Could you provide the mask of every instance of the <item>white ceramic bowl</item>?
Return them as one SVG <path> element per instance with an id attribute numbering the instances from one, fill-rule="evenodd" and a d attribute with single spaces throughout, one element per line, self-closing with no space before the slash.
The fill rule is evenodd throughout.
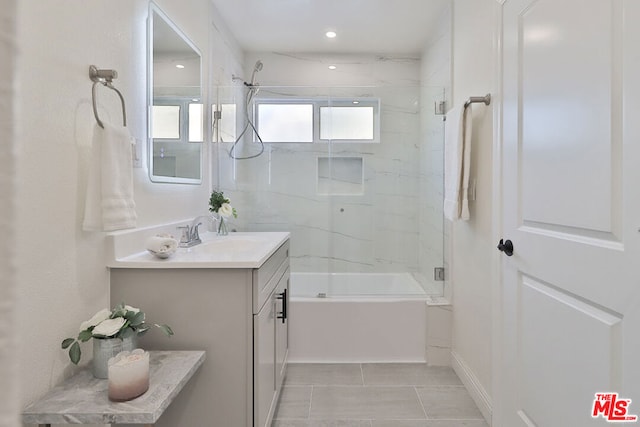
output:
<path id="1" fill-rule="evenodd" d="M 165 259 L 168 258 L 176 252 L 178 244 L 177 240 L 174 239 L 172 235 L 166 234 L 159 234 L 151 237 L 147 240 L 146 245 L 147 251 L 159 258 Z"/>
<path id="2" fill-rule="evenodd" d="M 176 252 L 176 250 L 175 249 L 169 250 L 162 252 L 157 252 L 153 250 L 149 249 L 146 250 L 158 258 L 164 259 L 168 258 Z"/>

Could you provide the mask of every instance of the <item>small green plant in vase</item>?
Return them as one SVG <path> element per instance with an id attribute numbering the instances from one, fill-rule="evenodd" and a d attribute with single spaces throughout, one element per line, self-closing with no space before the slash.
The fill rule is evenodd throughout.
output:
<path id="1" fill-rule="evenodd" d="M 237 219 L 237 210 L 231 206 L 229 199 L 225 197 L 223 191 L 212 191 L 209 202 L 209 210 L 214 213 L 218 214 L 217 235 L 224 235 L 228 234 L 225 222 L 225 218 L 232 216 Z"/>

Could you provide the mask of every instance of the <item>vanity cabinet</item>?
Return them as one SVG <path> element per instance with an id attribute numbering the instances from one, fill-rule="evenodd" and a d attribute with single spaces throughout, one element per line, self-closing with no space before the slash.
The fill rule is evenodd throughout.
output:
<path id="1" fill-rule="evenodd" d="M 111 300 L 113 304 L 121 302 L 141 308 L 145 312 L 147 323 L 165 323 L 171 326 L 176 335 L 168 337 L 153 329 L 139 339 L 140 347 L 150 350 L 206 350 L 206 359 L 202 367 L 155 425 L 162 427 L 177 426 L 270 427 L 286 370 L 288 343 L 289 261 L 289 243 L 287 239 L 259 268 L 111 268 Z"/>
<path id="2" fill-rule="evenodd" d="M 287 310 L 289 279 L 289 272 L 288 268 L 281 277 L 266 302 L 254 316 L 254 415 L 256 427 L 269 427 L 271 422 L 284 377 L 288 347 L 288 333 Z"/>

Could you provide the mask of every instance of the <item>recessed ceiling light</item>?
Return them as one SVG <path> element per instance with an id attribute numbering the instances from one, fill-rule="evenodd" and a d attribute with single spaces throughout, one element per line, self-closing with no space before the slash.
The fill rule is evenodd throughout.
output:
<path id="1" fill-rule="evenodd" d="M 327 38 L 335 38 L 337 35 L 338 34 L 334 31 L 327 31 L 325 34 Z"/>
<path id="2" fill-rule="evenodd" d="M 331 65 L 327 67 L 331 70 L 334 70 L 338 68 L 334 65 Z"/>
<path id="3" fill-rule="evenodd" d="M 176 68 L 183 69 L 185 68 L 185 66 L 181 64 L 176 64 Z"/>
<path id="4" fill-rule="evenodd" d="M 356 100 L 352 101 L 353 104 L 359 104 L 360 102 Z"/>

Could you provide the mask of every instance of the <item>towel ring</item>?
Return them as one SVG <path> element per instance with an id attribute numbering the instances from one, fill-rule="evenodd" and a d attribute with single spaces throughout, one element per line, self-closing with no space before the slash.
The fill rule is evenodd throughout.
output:
<path id="1" fill-rule="evenodd" d="M 117 78 L 117 73 L 115 70 L 97 69 L 93 64 L 89 68 L 89 73 L 90 79 L 94 82 L 92 86 L 92 102 L 94 115 L 99 127 L 104 128 L 104 123 L 99 119 L 97 108 L 97 102 L 96 87 L 98 83 L 113 90 L 117 93 L 121 101 L 123 117 L 123 126 L 126 127 L 126 110 L 124 97 L 120 91 L 112 85 L 112 80 Z"/>

